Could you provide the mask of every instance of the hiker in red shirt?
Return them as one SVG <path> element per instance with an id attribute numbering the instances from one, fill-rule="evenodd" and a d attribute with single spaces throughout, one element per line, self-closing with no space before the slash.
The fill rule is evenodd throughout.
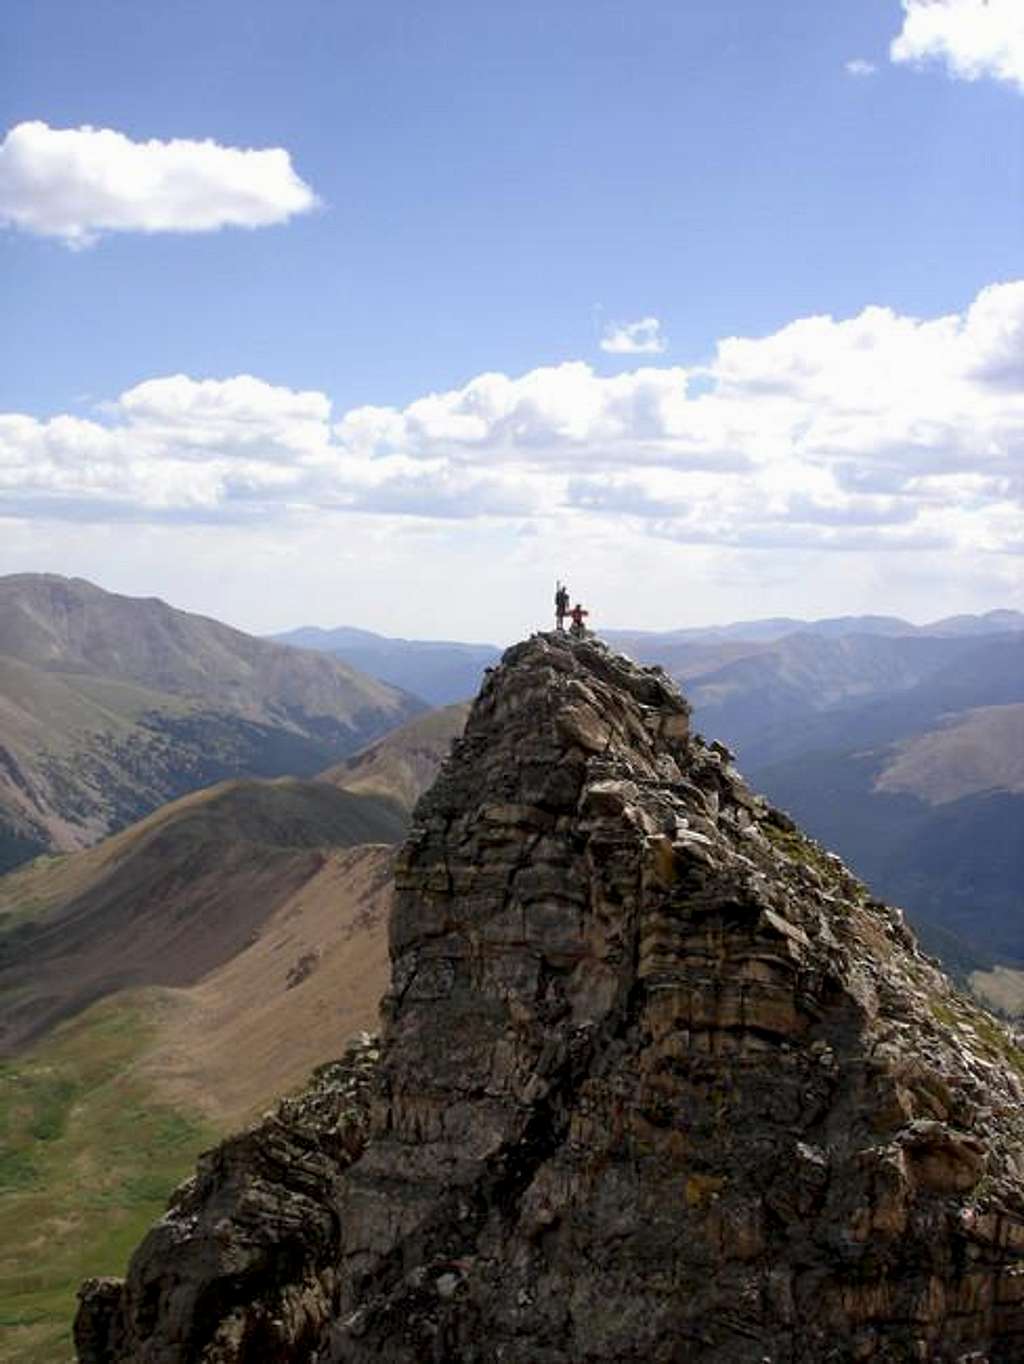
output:
<path id="1" fill-rule="evenodd" d="M 581 604 L 577 602 L 570 613 L 571 623 L 570 632 L 574 637 L 581 638 L 585 636 L 586 630 L 584 623 L 584 619 L 589 615 L 588 611 L 582 608 Z"/>

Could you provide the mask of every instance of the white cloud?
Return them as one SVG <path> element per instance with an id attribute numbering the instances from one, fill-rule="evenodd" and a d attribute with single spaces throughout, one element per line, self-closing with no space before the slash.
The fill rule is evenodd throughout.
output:
<path id="1" fill-rule="evenodd" d="M 13 126 L 0 144 L 0 224 L 60 240 L 73 247 L 88 246 L 106 231 L 207 232 L 230 226 L 254 228 L 282 222 L 317 205 L 315 193 L 294 171 L 288 151 L 278 148 L 253 150 L 222 146 L 212 140 L 133 141 L 118 131 L 88 127 L 57 129 L 37 120 Z"/>
<path id="2" fill-rule="evenodd" d="M 271 385 L 246 374 L 226 380 L 196 381 L 182 374 L 143 382 L 122 395 L 111 409 L 132 430 L 185 458 L 205 459 L 212 453 L 237 457 L 249 454 L 261 459 L 315 456 L 326 446 L 331 408 L 328 398 L 318 391 L 296 391 Z"/>
<path id="3" fill-rule="evenodd" d="M 874 306 L 849 319 L 803 317 L 767 337 L 725 337 L 706 369 L 643 366 L 605 378 L 581 361 L 539 368 L 517 377 L 484 372 L 460 388 L 425 395 L 403 408 L 362 407 L 334 416 L 327 394 L 279 387 L 251 375 L 219 380 L 173 375 L 141 382 L 93 417 L 0 415 L 0 516 L 103 522 L 219 522 L 279 529 L 307 518 L 347 516 L 350 524 L 424 523 L 510 525 L 542 535 L 553 524 L 615 542 L 610 554 L 636 556 L 645 541 L 790 554 L 933 554 L 944 548 L 951 573 L 977 555 L 1019 555 L 1024 494 L 1024 281 L 985 288 L 963 313 L 921 320 Z"/>
<path id="4" fill-rule="evenodd" d="M 346 447 L 332 438 L 330 399 L 317 391 L 293 391 L 244 374 L 225 380 L 194 380 L 182 374 L 142 382 L 105 407 L 106 422 L 64 415 L 43 422 L 20 414 L 0 414 L 0 512 L 102 521 L 107 519 L 224 521 L 280 519 L 306 510 L 369 511 L 442 518 L 517 514 L 533 510 L 534 491 L 511 478 L 441 458 L 413 458 L 397 449 L 375 459 Z"/>
<path id="5" fill-rule="evenodd" d="M 985 77 L 1008 83 L 1024 93 L 1024 4 L 1019 0 L 903 0 L 905 15 L 902 30 L 891 45 L 890 54 L 894 62 L 913 63 L 942 61 L 952 77 L 973 81 Z"/>
<path id="6" fill-rule="evenodd" d="M 649 316 L 633 322 L 612 323 L 607 326 L 600 342 L 600 349 L 606 353 L 627 355 L 648 354 L 660 354 L 666 352 L 667 344 L 661 330 L 661 322 L 655 317 Z"/>
<path id="7" fill-rule="evenodd" d="M 720 446 L 718 428 L 709 429 L 687 396 L 687 371 L 681 368 L 641 368 L 608 378 L 599 376 L 588 364 L 576 361 L 534 370 L 516 378 L 497 373 L 483 373 L 460 389 L 424 396 L 403 409 L 368 407 L 353 409 L 337 424 L 336 435 L 346 450 L 365 459 L 400 453 L 418 459 L 443 457 L 456 464 L 530 465 L 540 469 L 665 462 L 710 467 L 746 465 L 746 458 Z"/>
<path id="8" fill-rule="evenodd" d="M 855 78 L 867 78 L 876 74 L 878 68 L 874 63 L 862 58 L 855 58 L 846 62 L 844 68 L 848 75 Z"/>

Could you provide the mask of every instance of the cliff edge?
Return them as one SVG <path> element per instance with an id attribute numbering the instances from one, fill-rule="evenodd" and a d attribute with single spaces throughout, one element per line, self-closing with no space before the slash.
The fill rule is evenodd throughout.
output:
<path id="1" fill-rule="evenodd" d="M 369 1042 L 320 1079 L 320 1088 L 211 1154 L 134 1255 L 125 1280 L 92 1280 L 83 1287 L 76 1331 L 80 1364 L 268 1364 L 272 1361 L 463 1361 L 467 1364 L 698 1360 L 731 1364 L 1024 1358 L 1024 1059 L 1003 1027 L 960 994 L 916 946 L 898 911 L 876 902 L 844 866 L 746 788 L 725 748 L 690 734 L 688 706 L 669 678 L 590 641 L 544 633 L 512 648 L 487 678 L 449 762 L 419 805 L 399 860 L 391 934 L 392 977 L 379 1056 Z"/>

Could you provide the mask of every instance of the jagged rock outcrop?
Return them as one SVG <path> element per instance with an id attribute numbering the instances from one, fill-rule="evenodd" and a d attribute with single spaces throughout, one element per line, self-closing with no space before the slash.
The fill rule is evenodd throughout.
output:
<path id="1" fill-rule="evenodd" d="M 341 1177 L 365 1146 L 370 1090 L 379 1054 L 377 1039 L 365 1034 L 350 1044 L 341 1060 L 319 1066 L 304 1094 L 284 1100 L 257 1124 L 201 1157 L 196 1174 L 175 1191 L 167 1214 L 151 1231 L 134 1257 L 127 1282 L 112 1278 L 88 1279 L 81 1290 L 74 1338 L 80 1364 L 100 1364 L 113 1360 L 202 1360 L 223 1364 L 236 1360 L 309 1360 L 331 1322 L 341 1250 L 336 1206 Z"/>
<path id="2" fill-rule="evenodd" d="M 266 1138 L 249 1135 L 220 1148 L 135 1255 L 126 1280 L 87 1284 L 77 1326 L 81 1362 L 454 1361 L 524 1364 L 642 1360 L 790 1364 L 864 1360 L 1024 1360 L 1024 1059 L 1003 1027 L 955 992 L 893 910 L 873 900 L 846 868 L 745 787 L 725 749 L 690 734 L 687 703 L 659 670 L 640 668 L 596 643 L 542 634 L 510 650 L 486 681 L 452 757 L 420 805 L 398 865 L 382 1049 L 340 1160 L 310 1136 L 319 1163 L 306 1181 L 306 1155 L 265 1160 Z M 286 1117 L 273 1120 L 274 1143 L 298 1140 Z"/>

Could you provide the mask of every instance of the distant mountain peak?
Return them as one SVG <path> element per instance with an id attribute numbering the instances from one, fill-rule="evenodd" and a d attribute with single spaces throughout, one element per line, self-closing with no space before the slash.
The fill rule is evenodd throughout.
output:
<path id="1" fill-rule="evenodd" d="M 189 790 L 230 776 L 311 775 L 425 708 L 422 703 L 337 659 L 255 638 L 211 619 L 176 609 L 159 600 L 111 594 L 81 579 L 25 574 L 0 578 L 0 871 L 50 846 L 66 850 L 85 845 Z"/>

